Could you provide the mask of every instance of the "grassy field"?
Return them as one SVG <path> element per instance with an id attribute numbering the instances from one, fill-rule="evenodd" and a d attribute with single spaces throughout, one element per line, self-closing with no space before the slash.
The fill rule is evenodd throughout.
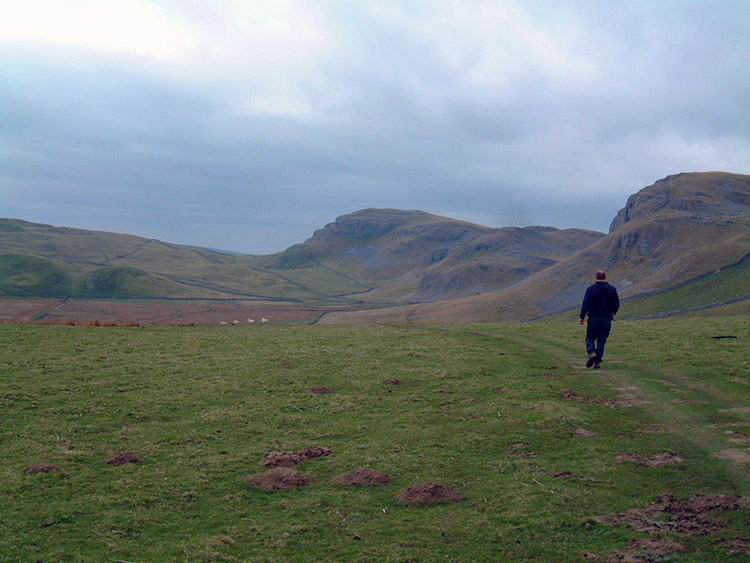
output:
<path id="1" fill-rule="evenodd" d="M 583 368 L 583 328 L 572 322 L 460 326 L 307 326 L 136 328 L 0 325 L 0 561 L 152 562 L 157 561 L 572 561 L 643 554 L 644 561 L 747 561 L 750 530 L 750 387 L 749 318 L 743 317 L 616 322 L 601 371 Z M 650 522 L 659 532 L 598 517 L 642 508 L 667 492 L 680 500 L 708 493 L 730 495 L 735 506 L 696 515 L 700 533 L 668 527 L 679 519 L 666 511 Z M 258 464 L 267 450 L 298 451 L 310 446 L 330 447 L 332 455 L 304 461 L 297 469 L 313 480 L 307 487 L 267 492 L 250 486 L 244 477 L 268 471 Z M 395 497 L 414 482 L 440 482 L 464 495 L 464 501 L 426 506 L 400 504 Z M 331 478 L 364 465 L 391 475 L 386 485 L 346 488 L 331 483 Z M 112 466 L 104 461 L 117 451 L 133 451 L 143 463 Z M 39 461 L 58 465 L 62 470 L 29 475 L 23 469 Z"/>

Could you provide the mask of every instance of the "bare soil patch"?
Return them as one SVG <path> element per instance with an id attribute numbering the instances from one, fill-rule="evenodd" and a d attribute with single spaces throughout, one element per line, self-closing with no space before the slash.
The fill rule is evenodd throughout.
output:
<path id="1" fill-rule="evenodd" d="M 297 452 L 279 451 L 270 451 L 265 453 L 259 464 L 261 466 L 273 468 L 278 467 L 294 467 L 298 465 L 302 462 L 302 458 Z"/>
<path id="2" fill-rule="evenodd" d="M 750 413 L 750 406 L 746 407 L 739 407 L 727 409 L 720 409 L 719 412 L 740 413 Z"/>
<path id="3" fill-rule="evenodd" d="M 580 396 L 577 392 L 571 389 L 565 389 L 558 393 L 559 397 L 566 400 L 570 400 L 584 404 L 601 404 L 609 408 L 625 408 L 641 406 L 648 403 L 648 401 L 632 398 L 622 400 L 612 399 L 604 399 L 585 397 Z"/>
<path id="4" fill-rule="evenodd" d="M 114 454 L 104 462 L 109 465 L 118 466 L 128 464 L 139 464 L 143 462 L 134 452 L 128 451 L 121 451 Z"/>
<path id="5" fill-rule="evenodd" d="M 719 452 L 718 457 L 740 463 L 750 463 L 750 454 L 746 451 L 739 449 L 724 449 Z"/>
<path id="6" fill-rule="evenodd" d="M 424 483 L 414 483 L 397 495 L 397 499 L 399 503 L 406 504 L 413 504 L 423 506 L 444 503 L 456 503 L 466 499 L 463 495 L 457 491 L 439 482 L 428 482 Z"/>
<path id="7" fill-rule="evenodd" d="M 402 385 L 403 383 L 401 380 L 397 379 L 388 379 L 383 383 L 390 385 Z"/>
<path id="8" fill-rule="evenodd" d="M 723 549 L 729 556 L 740 555 L 750 555 L 750 538 L 746 537 L 741 537 L 737 538 L 730 538 L 718 540 L 712 542 L 713 545 L 717 545 Z"/>
<path id="9" fill-rule="evenodd" d="M 663 494 L 641 508 L 629 509 L 621 513 L 597 517 L 595 519 L 600 522 L 609 525 L 624 523 L 630 524 L 637 532 L 652 533 L 672 533 L 688 535 L 703 535 L 708 534 L 724 526 L 722 522 L 710 518 L 712 511 L 726 511 L 735 510 L 740 507 L 740 500 L 736 497 L 720 494 L 697 495 L 683 499 L 678 499 L 670 494 Z"/>
<path id="10" fill-rule="evenodd" d="M 245 478 L 252 487 L 259 488 L 263 490 L 278 490 L 289 489 L 306 486 L 310 483 L 310 479 L 303 474 L 289 467 L 276 467 L 263 474 L 252 475 Z"/>
<path id="11" fill-rule="evenodd" d="M 332 393 L 332 389 L 322 386 L 315 386 L 309 389 L 309 393 L 315 395 L 319 395 Z"/>
<path id="12" fill-rule="evenodd" d="M 325 457 L 331 455 L 332 452 L 330 448 L 326 447 L 318 446 L 311 446 L 297 452 L 305 459 L 315 459 L 321 457 Z"/>
<path id="13" fill-rule="evenodd" d="M 302 450 L 294 451 L 270 451 L 265 453 L 259 464 L 260 466 L 271 467 L 295 467 L 305 460 L 314 459 L 331 455 L 331 449 L 327 447 L 317 446 L 311 446 Z"/>
<path id="14" fill-rule="evenodd" d="M 367 467 L 361 467 L 340 475 L 332 479 L 331 482 L 344 487 L 363 486 L 372 486 L 390 483 L 390 475 Z"/>
<path id="15" fill-rule="evenodd" d="M 61 305 L 63 301 L 59 299 L 20 299 L 0 298 L 0 321 L 5 322 L 28 322 L 36 315 L 40 313 L 54 308 Z"/>
<path id="16" fill-rule="evenodd" d="M 594 437 L 598 435 L 596 432 L 589 430 L 581 428 L 578 428 L 573 431 L 573 434 L 577 437 Z"/>
<path id="17" fill-rule="evenodd" d="M 50 463 L 42 462 L 37 462 L 30 465 L 23 469 L 23 473 L 30 474 L 47 473 L 57 471 L 63 471 L 59 465 Z"/>
<path id="18" fill-rule="evenodd" d="M 96 320 L 102 324 L 151 326 L 156 325 L 206 325 L 227 323 L 229 329 L 234 326 L 234 320 L 241 326 L 260 328 L 266 323 L 260 323 L 263 317 L 270 323 L 312 321 L 327 309 L 308 307 L 299 304 L 244 299 L 167 301 L 163 300 L 133 299 L 75 299 L 59 300 L 45 299 L 33 300 L 1 299 L 0 304 L 0 321 L 29 322 L 32 317 L 46 311 L 43 323 L 87 325 Z"/>
<path id="19" fill-rule="evenodd" d="M 671 540 L 659 538 L 630 538 L 626 547 L 611 553 L 601 556 L 597 554 L 588 553 L 583 555 L 584 559 L 595 560 L 601 560 L 609 563 L 622 562 L 633 563 L 663 561 L 669 560 L 673 554 L 686 552 L 687 548 L 681 544 Z"/>
<path id="20" fill-rule="evenodd" d="M 573 400 L 577 402 L 587 402 L 591 401 L 579 396 L 578 393 L 571 389 L 564 389 L 558 393 L 558 396 L 563 399 L 569 400 Z"/>
<path id="21" fill-rule="evenodd" d="M 615 461 L 620 462 L 633 462 L 643 467 L 648 467 L 655 468 L 664 465 L 678 464 L 686 460 L 675 453 L 667 452 L 658 453 L 650 456 L 643 456 L 633 453 L 625 452 L 615 456 Z"/>

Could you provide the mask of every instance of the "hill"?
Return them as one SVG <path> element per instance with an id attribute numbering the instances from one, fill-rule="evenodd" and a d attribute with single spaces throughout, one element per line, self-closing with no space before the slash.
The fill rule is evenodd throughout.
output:
<path id="1" fill-rule="evenodd" d="M 502 228 L 494 229 L 423 212 L 388 209 L 366 209 L 342 216 L 318 231 L 308 240 L 285 251 L 268 263 L 269 268 L 283 270 L 285 275 L 302 283 L 321 269 L 337 273 L 355 281 L 362 287 L 356 294 L 359 299 L 375 302 L 392 301 L 434 301 L 469 293 L 508 287 L 530 275 L 578 252 L 603 237 L 602 233 L 578 229 L 559 230 L 553 227 Z"/>
<path id="2" fill-rule="evenodd" d="M 183 297 L 227 298 L 231 297 L 291 299 L 313 298 L 314 294 L 256 266 L 260 259 L 252 256 L 241 256 L 162 242 L 130 235 L 51 226 L 14 219 L 0 219 L 0 291 L 2 295 L 16 297 L 62 297 L 73 295 L 84 297 Z"/>
<path id="3" fill-rule="evenodd" d="M 531 319 L 576 307 L 595 270 L 604 268 L 624 298 L 640 296 L 633 304 L 639 316 L 738 302 L 750 293 L 745 259 L 750 249 L 750 176 L 719 172 L 670 175 L 632 195 L 613 219 L 608 234 L 579 229 L 560 229 L 544 226 L 492 228 L 415 210 L 365 209 L 342 216 L 314 232 L 310 238 L 278 254 L 263 256 L 239 255 L 179 245 L 128 235 L 51 226 L 14 219 L 0 219 L 0 297 L 136 297 L 186 299 L 237 299 L 292 302 L 340 311 L 325 316 L 321 322 L 464 322 Z M 706 277 L 723 270 L 723 276 Z"/>
<path id="4" fill-rule="evenodd" d="M 246 298 L 338 303 L 365 302 L 381 304 L 402 300 L 422 301 L 440 299 L 473 291 L 505 287 L 574 253 L 602 237 L 602 233 L 573 229 L 563 231 L 550 227 L 492 229 L 419 211 L 368 209 L 345 215 L 315 232 L 311 238 L 278 254 L 267 256 L 245 256 L 166 243 L 130 235 L 57 227 L 11 219 L 0 219 L 0 295 L 18 297 L 158 297 L 181 298 Z"/>
<path id="5" fill-rule="evenodd" d="M 579 305 L 582 294 L 597 269 L 605 269 L 623 297 L 654 293 L 695 279 L 741 261 L 750 250 L 750 176 L 719 172 L 679 174 L 667 177 L 631 196 L 612 222 L 609 234 L 582 251 L 529 276 L 519 283 L 509 288 L 432 304 L 422 304 L 385 311 L 342 313 L 328 316 L 324 322 L 386 322 L 408 319 L 417 322 L 460 322 L 528 319 L 556 313 Z M 750 281 L 741 275 L 733 290 L 740 297 L 750 294 Z M 697 305 L 724 301 L 720 296 L 704 289 Z"/>

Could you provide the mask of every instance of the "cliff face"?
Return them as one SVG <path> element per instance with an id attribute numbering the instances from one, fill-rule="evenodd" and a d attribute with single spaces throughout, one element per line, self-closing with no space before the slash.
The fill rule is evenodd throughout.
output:
<path id="1" fill-rule="evenodd" d="M 684 173 L 666 177 L 630 196 L 624 208 L 620 210 L 611 223 L 609 232 L 612 233 L 631 221 L 659 213 L 668 218 L 680 215 L 683 220 L 696 220 L 706 223 L 727 223 L 734 220 L 744 221 L 750 218 L 750 176 L 718 172 Z"/>
<path id="2" fill-rule="evenodd" d="M 310 239 L 289 249 L 274 259 L 269 267 L 291 270 L 312 272 L 315 267 L 322 267 L 355 279 L 393 298 L 412 301 L 432 301 L 479 291 L 485 291 L 509 286 L 583 249 L 605 236 L 601 233 L 579 229 L 562 230 L 552 227 L 511 227 L 495 229 L 422 212 L 387 209 L 366 209 L 340 217 L 315 232 Z"/>

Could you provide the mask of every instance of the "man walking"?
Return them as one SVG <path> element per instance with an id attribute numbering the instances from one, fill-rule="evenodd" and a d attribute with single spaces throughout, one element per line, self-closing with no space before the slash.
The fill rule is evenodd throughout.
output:
<path id="1" fill-rule="evenodd" d="M 596 282 L 588 287 L 584 296 L 580 313 L 579 322 L 582 326 L 587 315 L 588 319 L 586 334 L 586 350 L 589 357 L 586 363 L 586 367 L 594 366 L 594 369 L 599 369 L 603 357 L 606 340 L 610 333 L 612 321 L 619 308 L 619 298 L 616 288 L 607 282 L 606 273 L 601 270 L 596 272 Z"/>

